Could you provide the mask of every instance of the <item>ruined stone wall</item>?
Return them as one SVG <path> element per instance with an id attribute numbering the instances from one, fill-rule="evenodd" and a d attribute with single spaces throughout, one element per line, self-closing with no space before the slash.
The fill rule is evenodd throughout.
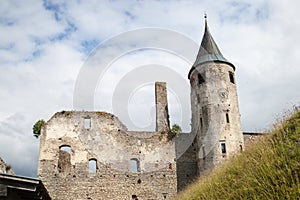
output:
<path id="1" fill-rule="evenodd" d="M 188 185 L 198 178 L 197 163 L 197 144 L 195 138 L 194 140 L 183 154 L 178 158 L 177 159 L 176 164 L 177 162 L 177 190 L 180 191 L 182 190 Z M 181 133 L 179 137 L 176 142 L 176 151 L 180 151 L 181 149 L 178 150 L 177 148 L 182 148 L 182 145 L 177 144 L 180 142 L 186 142 L 184 137 L 189 137 L 188 133 Z"/>
<path id="2" fill-rule="evenodd" d="M 3 159 L 0 157 L 0 173 L 9 174 L 13 175 L 15 174 L 11 166 L 5 163 Z"/>
<path id="3" fill-rule="evenodd" d="M 245 147 L 247 150 L 247 147 L 251 146 L 253 143 L 259 140 L 263 137 L 267 135 L 266 133 L 262 133 L 248 132 L 243 132 Z"/>
<path id="4" fill-rule="evenodd" d="M 42 180 L 52 199 L 76 200 L 85 199 L 112 199 L 117 200 L 132 199 L 136 197 L 140 200 L 145 199 L 163 199 L 163 193 L 167 193 L 168 198 L 174 197 L 177 192 L 177 179 L 175 157 L 175 145 L 173 141 L 168 141 L 166 135 L 158 132 L 136 132 L 128 131 L 126 128 L 114 115 L 102 112 L 77 112 L 64 112 L 56 113 L 44 126 L 41 132 L 41 140 L 38 173 L 38 177 Z M 95 161 L 94 171 L 88 166 Z"/>

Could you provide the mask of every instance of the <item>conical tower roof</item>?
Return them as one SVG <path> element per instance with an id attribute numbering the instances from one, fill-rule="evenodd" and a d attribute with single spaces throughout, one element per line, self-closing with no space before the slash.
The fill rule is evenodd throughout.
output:
<path id="1" fill-rule="evenodd" d="M 201 44 L 196 60 L 191 69 L 189 73 L 189 78 L 190 76 L 191 71 L 192 72 L 194 68 L 201 64 L 209 62 L 220 62 L 228 64 L 234 68 L 232 69 L 235 69 L 234 65 L 227 60 L 222 54 L 212 36 L 209 30 L 207 23 L 207 18 L 205 14 L 205 29 Z"/>

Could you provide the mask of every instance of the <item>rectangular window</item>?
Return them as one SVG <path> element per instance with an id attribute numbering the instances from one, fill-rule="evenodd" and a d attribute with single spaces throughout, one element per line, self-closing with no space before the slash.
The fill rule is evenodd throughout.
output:
<path id="1" fill-rule="evenodd" d="M 202 75 L 200 74 L 198 74 L 198 83 L 201 84 L 205 82 L 205 81 Z"/>
<path id="2" fill-rule="evenodd" d="M 224 155 L 226 152 L 226 147 L 225 143 L 221 143 L 221 150 Z"/>
<path id="3" fill-rule="evenodd" d="M 91 127 L 91 118 L 84 118 L 84 128 L 86 129 L 90 129 Z"/>
<path id="4" fill-rule="evenodd" d="M 230 123 L 229 119 L 229 115 L 230 114 L 226 113 L 226 122 L 229 123 Z"/>
<path id="5" fill-rule="evenodd" d="M 137 145 L 140 146 L 142 145 L 142 143 L 141 139 L 138 139 L 137 141 Z"/>
<path id="6" fill-rule="evenodd" d="M 89 162 L 89 173 L 96 173 L 97 171 L 97 160 L 95 159 L 90 159 Z"/>
<path id="7" fill-rule="evenodd" d="M 134 158 L 130 160 L 130 171 L 134 173 L 140 172 L 139 171 L 139 163 L 138 159 Z"/>
<path id="8" fill-rule="evenodd" d="M 234 76 L 232 72 L 229 72 L 229 74 L 230 82 L 234 84 L 236 82 L 234 80 Z"/>
<path id="9" fill-rule="evenodd" d="M 203 125 L 203 121 L 201 116 L 200 118 L 200 126 L 202 129 Z"/>

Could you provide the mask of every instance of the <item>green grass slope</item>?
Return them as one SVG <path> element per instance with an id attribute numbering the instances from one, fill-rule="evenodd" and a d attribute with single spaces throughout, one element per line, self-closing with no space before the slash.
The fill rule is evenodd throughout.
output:
<path id="1" fill-rule="evenodd" d="M 239 156 L 236 156 L 206 177 L 200 179 L 193 184 L 184 191 L 178 195 L 177 200 L 190 200 L 203 199 L 207 200 L 228 199 L 255 199 L 259 200 L 266 199 L 300 199 L 300 113 L 298 110 L 296 113 L 276 127 L 270 134 L 254 144 Z"/>

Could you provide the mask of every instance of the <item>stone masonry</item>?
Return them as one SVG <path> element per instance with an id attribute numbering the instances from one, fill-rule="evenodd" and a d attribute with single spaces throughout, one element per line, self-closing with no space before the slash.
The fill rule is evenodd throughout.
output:
<path id="1" fill-rule="evenodd" d="M 74 199 L 78 200 L 89 199 L 112 199 L 116 200 L 133 199 L 164 199 L 163 195 L 167 195 L 169 199 L 177 194 L 177 182 L 175 150 L 175 144 L 173 140 L 168 140 L 165 123 L 169 119 L 157 118 L 163 122 L 163 126 L 162 132 L 142 132 L 128 131 L 126 127 L 122 124 L 116 116 L 105 112 L 63 111 L 54 115 L 44 126 L 41 132 L 41 142 L 38 171 L 39 177 L 43 182 L 49 193 L 52 199 Z M 164 105 L 161 111 L 163 116 L 168 117 L 166 101 L 163 97 L 167 98 L 165 84 L 159 83 L 156 85 L 157 91 L 157 105 Z M 90 166 L 92 163 L 96 164 L 93 171 Z"/>
<path id="2" fill-rule="evenodd" d="M 10 165 L 6 164 L 4 160 L 0 157 L 0 173 L 7 174 L 15 175 L 13 174 L 15 174 L 13 170 Z"/>
<path id="3" fill-rule="evenodd" d="M 155 85 L 155 92 L 156 100 L 155 105 L 156 103 L 156 131 L 161 132 L 169 132 L 170 130 L 168 108 L 167 94 L 166 89 L 167 91 L 166 84 L 167 83 L 161 82 L 156 82 Z"/>
<path id="4" fill-rule="evenodd" d="M 244 139 L 241 126 L 235 75 L 235 66 L 223 57 L 210 33 L 205 18 L 205 31 L 196 60 L 188 75 L 191 86 L 191 101 L 192 117 L 191 124 L 192 128 L 191 133 L 181 133 L 178 137 L 170 138 L 170 130 L 166 83 L 158 81 L 155 85 L 156 121 L 156 130 L 152 132 L 145 132 L 129 131 L 123 123 L 113 114 L 102 112 L 74 111 L 64 111 L 56 113 L 42 128 L 40 138 L 40 150 L 38 172 L 38 177 L 42 180 L 52 199 L 57 200 L 84 200 L 88 199 L 139 200 L 171 199 L 176 196 L 176 193 L 184 188 L 198 177 L 207 173 L 232 156 L 244 150 Z M 256 135 L 245 135 L 247 141 L 251 141 Z M 182 149 L 183 144 L 188 144 L 187 148 Z"/>

